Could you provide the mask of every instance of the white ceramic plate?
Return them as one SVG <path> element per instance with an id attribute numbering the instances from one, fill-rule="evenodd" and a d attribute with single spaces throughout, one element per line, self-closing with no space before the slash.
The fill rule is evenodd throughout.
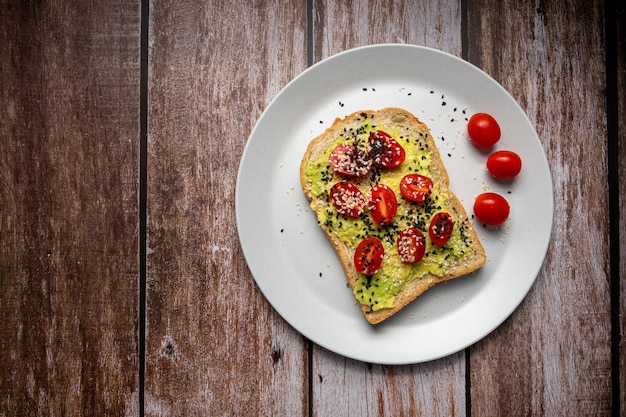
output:
<path id="1" fill-rule="evenodd" d="M 254 279 L 267 299 L 283 318 L 306 337 L 327 349 L 350 358 L 379 364 L 407 364 L 433 360 L 459 351 L 482 338 L 503 322 L 516 308 L 532 286 L 544 260 L 551 232 L 553 213 L 552 183 L 547 161 L 539 139 L 527 117 L 512 97 L 495 81 L 479 69 L 463 60 L 433 49 L 401 44 L 386 44 L 358 48 L 335 55 L 316 64 L 299 75 L 280 92 L 262 114 L 250 136 L 240 163 L 236 193 L 236 219 L 243 252 Z M 450 185 L 471 215 L 475 196 L 487 189 L 505 195 L 511 206 L 511 218 L 502 226 L 493 229 L 474 224 L 488 255 L 488 262 L 479 272 L 433 287 L 393 317 L 375 326 L 366 322 L 350 290 L 338 259 L 317 223 L 299 184 L 300 162 L 309 142 L 331 125 L 334 119 L 362 109 L 377 109 L 390 106 L 405 108 L 429 125 L 450 176 Z M 467 136 L 467 119 L 475 112 L 488 112 L 498 120 L 502 130 L 502 139 L 490 150 L 509 149 L 518 153 L 524 162 L 521 174 L 512 181 L 500 182 L 490 177 L 484 166 L 488 155 L 472 145 Z"/>

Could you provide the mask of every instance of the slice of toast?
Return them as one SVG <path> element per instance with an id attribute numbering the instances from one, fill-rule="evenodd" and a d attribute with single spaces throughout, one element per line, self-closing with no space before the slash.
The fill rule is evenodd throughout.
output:
<path id="1" fill-rule="evenodd" d="M 460 277 L 479 269 L 486 262 L 486 254 L 461 203 L 449 188 L 449 178 L 428 127 L 408 111 L 398 108 L 385 108 L 377 111 L 370 110 L 358 111 L 342 119 L 336 119 L 331 127 L 311 141 L 303 157 L 300 170 L 301 185 L 313 211 L 340 260 L 351 288 L 368 322 L 376 324 L 392 316 L 436 283 Z M 329 163 L 329 155 L 337 145 L 345 143 L 367 151 L 369 132 L 383 130 L 401 144 L 406 152 L 406 158 L 400 166 L 393 168 L 374 167 L 365 175 L 357 177 L 337 174 Z M 381 225 L 373 222 L 367 208 L 356 219 L 338 213 L 329 196 L 329 189 L 339 181 L 349 181 L 358 187 L 366 197 L 374 184 L 381 183 L 393 189 L 397 197 L 398 211 L 392 223 Z M 379 238 L 384 244 L 385 254 L 379 270 L 370 277 L 358 272 L 354 263 L 354 253 L 359 242 L 370 235 Z M 416 227 L 425 235 L 426 246 L 424 258 L 416 264 L 403 264 L 398 255 L 396 243 L 398 233 L 405 227 Z M 409 173 L 419 173 L 430 178 L 434 185 L 430 195 L 424 203 L 415 203 L 404 198 L 399 189 L 400 178 Z M 454 229 L 449 241 L 441 246 L 435 245 L 429 236 L 428 230 L 432 216 L 441 211 L 449 213 L 454 221 Z"/>

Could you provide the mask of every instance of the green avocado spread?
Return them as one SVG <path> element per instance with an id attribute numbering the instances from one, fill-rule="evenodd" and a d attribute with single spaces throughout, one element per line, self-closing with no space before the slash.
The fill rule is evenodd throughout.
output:
<path id="1" fill-rule="evenodd" d="M 433 244 L 428 234 L 428 228 L 432 217 L 438 212 L 446 211 L 455 216 L 446 206 L 449 196 L 435 183 L 430 195 L 424 203 L 416 203 L 403 199 L 399 189 L 400 180 L 407 174 L 416 173 L 432 178 L 430 167 L 433 154 L 424 138 L 429 134 L 421 133 L 416 137 L 409 136 L 396 129 L 386 129 L 385 126 L 373 124 L 370 119 L 365 119 L 360 129 L 342 133 L 320 158 L 308 164 L 305 170 L 306 181 L 311 184 L 313 194 L 323 200 L 323 207 L 316 209 L 318 224 L 354 249 L 365 238 L 371 236 L 377 237 L 383 243 L 385 255 L 378 271 L 372 276 L 360 275 L 353 292 L 358 300 L 375 311 L 394 307 L 394 297 L 408 281 L 415 279 L 421 279 L 428 273 L 437 276 L 445 276 L 447 265 L 461 260 L 471 255 L 471 242 L 465 232 L 469 226 L 466 219 L 455 219 L 455 224 L 451 237 L 445 245 L 440 246 Z M 384 130 L 402 145 L 406 153 L 406 159 L 399 167 L 390 169 L 373 168 L 365 177 L 350 180 L 367 196 L 371 187 L 378 183 L 386 184 L 396 193 L 398 205 L 397 213 L 392 223 L 382 226 L 373 221 L 368 211 L 355 218 L 349 218 L 337 212 L 329 198 L 329 191 L 332 186 L 343 179 L 333 171 L 328 162 L 329 155 L 336 146 L 343 143 L 355 145 L 365 150 L 369 134 L 373 130 Z M 397 251 L 397 233 L 408 227 L 415 227 L 422 231 L 426 239 L 426 251 L 421 261 L 414 264 L 406 264 L 401 261 Z"/>

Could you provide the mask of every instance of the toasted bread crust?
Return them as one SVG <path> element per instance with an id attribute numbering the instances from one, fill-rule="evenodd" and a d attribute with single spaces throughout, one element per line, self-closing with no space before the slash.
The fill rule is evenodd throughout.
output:
<path id="1" fill-rule="evenodd" d="M 369 306 L 361 304 L 362 311 L 367 321 L 373 324 L 379 323 L 392 316 L 435 284 L 465 275 L 482 267 L 486 260 L 486 254 L 473 228 L 467 219 L 467 215 L 460 201 L 449 189 L 449 178 L 433 139 L 427 126 L 406 110 L 390 107 L 376 111 L 372 110 L 359 111 L 337 120 L 324 132 L 311 141 L 303 157 L 300 169 L 300 180 L 305 195 L 310 202 L 312 210 L 317 214 L 326 206 L 325 202 L 312 192 L 312 185 L 307 179 L 305 173 L 308 163 L 318 160 L 343 132 L 360 128 L 365 118 L 372 119 L 388 128 L 394 128 L 400 130 L 409 136 L 417 136 L 420 132 L 425 135 L 429 150 L 432 154 L 432 159 L 429 167 L 430 177 L 449 197 L 445 205 L 457 221 L 465 221 L 465 233 L 471 243 L 472 253 L 460 263 L 447 266 L 445 275 L 439 276 L 428 274 L 417 279 L 410 279 L 395 296 L 394 307 L 373 311 Z M 354 265 L 353 260 L 355 249 L 345 244 L 336 236 L 323 227 L 325 233 L 339 258 L 351 288 L 354 290 L 359 274 Z"/>

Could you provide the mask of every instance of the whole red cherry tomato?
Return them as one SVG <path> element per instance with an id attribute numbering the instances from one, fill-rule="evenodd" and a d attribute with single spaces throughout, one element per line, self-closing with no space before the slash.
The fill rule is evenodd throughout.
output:
<path id="1" fill-rule="evenodd" d="M 473 209 L 476 216 L 482 223 L 492 226 L 497 226 L 503 223 L 508 219 L 510 211 L 510 206 L 506 199 L 497 193 L 489 192 L 479 194 L 475 201 Z"/>
<path id="2" fill-rule="evenodd" d="M 477 113 L 470 117 L 468 124 L 468 133 L 471 140 L 475 145 L 481 148 L 488 148 L 494 145 L 501 138 L 501 130 L 496 120 L 490 115 L 486 113 Z"/>
<path id="3" fill-rule="evenodd" d="M 366 275 L 370 276 L 375 274 L 381 265 L 384 255 L 384 248 L 382 242 L 375 237 L 369 237 L 360 242 L 355 251 L 354 258 L 354 263 L 357 271 Z"/>
<path id="4" fill-rule="evenodd" d="M 500 150 L 502 151 L 497 151 L 490 155 L 486 164 L 488 170 L 494 177 L 504 179 L 516 177 L 520 172 L 522 167 L 522 160 L 517 153 L 507 150 Z"/>
<path id="5" fill-rule="evenodd" d="M 390 223 L 397 213 L 397 199 L 392 189 L 386 185 L 382 184 L 377 184 L 371 189 L 368 203 L 372 219 L 376 222 L 382 225 Z"/>

